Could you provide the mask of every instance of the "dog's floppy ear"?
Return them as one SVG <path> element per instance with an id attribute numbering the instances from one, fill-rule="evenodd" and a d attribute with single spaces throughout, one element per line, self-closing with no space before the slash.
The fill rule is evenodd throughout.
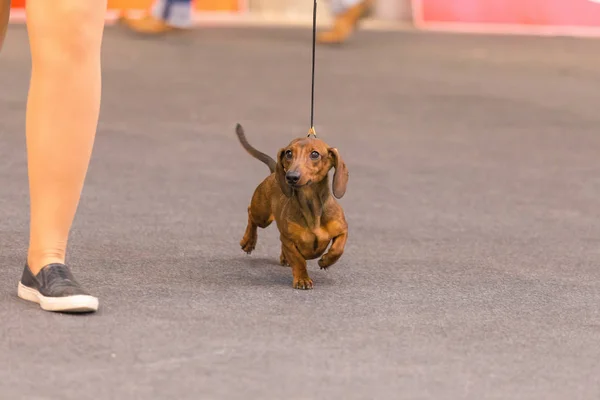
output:
<path id="1" fill-rule="evenodd" d="M 330 148 L 328 151 L 331 158 L 333 162 L 333 166 L 335 169 L 333 180 L 333 193 L 335 197 L 339 199 L 343 197 L 346 191 L 347 183 L 349 174 L 346 165 L 343 160 L 336 148 Z"/>
<path id="2" fill-rule="evenodd" d="M 292 188 L 288 185 L 285 177 L 286 173 L 284 169 L 282 161 L 285 154 L 285 149 L 280 149 L 278 154 L 275 175 L 276 173 L 276 178 L 282 191 L 286 197 L 290 197 L 292 194 Z"/>

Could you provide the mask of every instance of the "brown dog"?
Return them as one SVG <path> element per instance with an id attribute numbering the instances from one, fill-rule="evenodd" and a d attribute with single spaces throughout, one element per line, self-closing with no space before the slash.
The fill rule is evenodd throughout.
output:
<path id="1" fill-rule="evenodd" d="M 326 269 L 339 260 L 343 253 L 347 239 L 348 228 L 342 208 L 330 194 L 328 174 L 331 168 L 335 168 L 333 180 L 333 195 L 339 199 L 345 194 L 348 178 L 348 170 L 337 149 L 330 147 L 321 140 L 309 137 L 296 139 L 278 152 L 278 161 L 252 147 L 246 139 L 242 126 L 238 124 L 235 130 L 243 147 L 254 157 L 268 165 L 271 174 L 259 184 L 254 193 L 248 211 L 248 225 L 240 244 L 243 250 L 249 254 L 254 250 L 257 242 L 257 227 L 266 228 L 275 220 L 279 231 L 282 248 L 280 260 L 281 264 L 291 266 L 293 273 L 293 287 L 297 289 L 312 289 L 313 283 L 308 274 L 305 261 L 321 257 L 318 262 L 321 269 Z M 331 241 L 329 251 L 325 252 Z"/>

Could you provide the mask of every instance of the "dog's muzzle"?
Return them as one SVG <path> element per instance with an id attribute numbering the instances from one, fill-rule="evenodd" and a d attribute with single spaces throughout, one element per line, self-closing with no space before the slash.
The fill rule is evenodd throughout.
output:
<path id="1" fill-rule="evenodd" d="M 300 172 L 296 171 L 288 171 L 286 174 L 286 179 L 287 183 L 293 186 L 293 185 L 297 185 L 301 177 L 301 176 Z"/>

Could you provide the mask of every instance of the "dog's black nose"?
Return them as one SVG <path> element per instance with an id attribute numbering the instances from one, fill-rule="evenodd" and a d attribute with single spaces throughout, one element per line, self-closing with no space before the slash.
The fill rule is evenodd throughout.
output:
<path id="1" fill-rule="evenodd" d="M 301 176 L 299 172 L 297 171 L 288 171 L 286 174 L 286 178 L 287 182 L 291 184 L 295 184 L 299 181 Z"/>

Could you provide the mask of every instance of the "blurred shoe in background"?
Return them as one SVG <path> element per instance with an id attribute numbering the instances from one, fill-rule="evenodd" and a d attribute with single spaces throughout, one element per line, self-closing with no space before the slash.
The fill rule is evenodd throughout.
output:
<path id="1" fill-rule="evenodd" d="M 340 44 L 346 41 L 356 29 L 360 20 L 368 16 L 372 10 L 374 0 L 333 0 L 331 10 L 334 17 L 334 22 L 331 30 L 318 34 L 317 41 L 322 44 Z"/>
<path id="2" fill-rule="evenodd" d="M 168 33 L 173 31 L 186 29 L 192 27 L 192 0 L 155 0 L 153 6 L 140 18 L 134 19 L 122 14 L 120 18 L 120 22 L 132 30 L 139 33 L 152 35 Z"/>

